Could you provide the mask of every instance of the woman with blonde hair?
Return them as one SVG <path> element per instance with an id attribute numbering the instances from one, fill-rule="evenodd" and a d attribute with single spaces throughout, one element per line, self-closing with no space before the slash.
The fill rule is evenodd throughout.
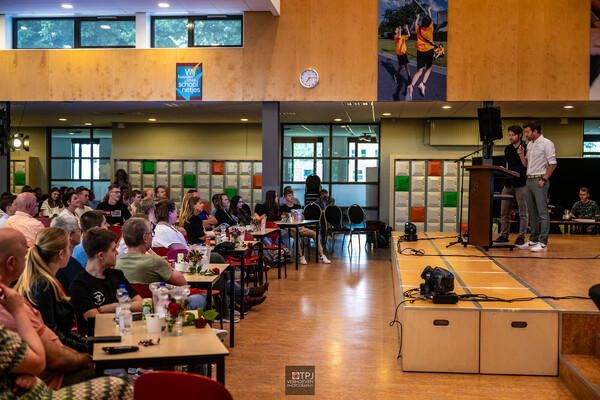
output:
<path id="1" fill-rule="evenodd" d="M 186 194 L 182 201 L 181 211 L 178 218 L 178 222 L 179 226 L 184 228 L 187 234 L 188 243 L 195 244 L 200 243 L 204 243 L 205 239 L 205 234 L 202 220 L 199 215 L 204 210 L 204 205 L 199 197 L 196 197 L 192 194 Z"/>
<path id="2" fill-rule="evenodd" d="M 56 273 L 68 264 L 71 254 L 69 243 L 69 235 L 63 229 L 51 227 L 42 230 L 36 235 L 35 244 L 28 251 L 25 269 L 15 285 L 15 290 L 27 298 L 30 302 L 40 313 L 45 324 L 56 333 L 62 344 L 81 352 L 90 352 L 85 339 L 72 331 L 75 319 L 75 311 L 62 287 L 55 277 Z"/>

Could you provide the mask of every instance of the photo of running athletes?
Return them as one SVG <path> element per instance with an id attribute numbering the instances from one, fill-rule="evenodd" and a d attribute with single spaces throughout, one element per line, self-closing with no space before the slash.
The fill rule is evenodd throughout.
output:
<path id="1" fill-rule="evenodd" d="M 446 71 L 448 52 L 447 44 L 448 26 L 448 0 L 379 0 L 378 55 L 378 101 L 446 100 Z"/>

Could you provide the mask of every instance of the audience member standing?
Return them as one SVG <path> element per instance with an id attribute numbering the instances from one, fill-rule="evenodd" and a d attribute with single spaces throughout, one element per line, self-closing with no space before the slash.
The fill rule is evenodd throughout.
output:
<path id="1" fill-rule="evenodd" d="M 127 186 L 129 189 L 129 193 L 133 192 L 132 191 L 132 186 L 130 182 L 128 180 L 128 176 L 127 172 L 123 169 L 118 169 L 115 173 L 115 178 L 113 184 L 117 187 L 121 188 L 123 186 Z"/>
<path id="2" fill-rule="evenodd" d="M 541 125 L 537 122 L 530 122 L 524 127 L 525 135 L 529 142 L 525 151 L 521 148 L 518 152 L 522 162 L 527 168 L 527 180 L 526 184 L 527 192 L 527 207 L 528 209 L 531 234 L 528 242 L 518 246 L 519 249 L 537 252 L 547 251 L 547 246 L 550 223 L 547 203 L 549 184 L 549 179 L 556 167 L 557 163 L 555 152 L 555 148 L 553 142 L 545 138 L 541 133 Z"/>
<path id="3" fill-rule="evenodd" d="M 35 235 L 44 228 L 42 223 L 33 217 L 38 216 L 38 203 L 35 194 L 29 192 L 18 194 L 15 203 L 16 211 L 14 215 L 7 220 L 4 226 L 7 228 L 13 228 L 23 233 L 27 241 L 27 246 L 30 247 L 35 244 Z"/>

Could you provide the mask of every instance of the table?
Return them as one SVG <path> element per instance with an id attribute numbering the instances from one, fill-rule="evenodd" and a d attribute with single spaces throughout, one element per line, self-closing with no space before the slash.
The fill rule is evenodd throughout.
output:
<path id="1" fill-rule="evenodd" d="M 288 236 L 292 227 L 296 229 L 295 247 L 295 252 L 296 270 L 298 270 L 298 266 L 299 258 L 298 256 L 299 252 L 299 227 L 301 226 L 316 225 L 316 241 L 315 246 L 318 248 L 320 221 L 318 220 L 302 220 L 304 221 L 288 222 L 283 222 L 281 221 L 275 222 L 278 226 L 282 227 L 288 230 Z M 318 263 L 318 253 L 315 261 Z"/>
<path id="2" fill-rule="evenodd" d="M 564 225 L 564 234 L 571 234 L 574 227 L 583 226 L 583 227 L 595 225 L 596 226 L 600 226 L 600 222 L 595 221 L 595 219 L 576 219 L 572 220 L 550 220 L 550 224 Z"/>
<path id="3" fill-rule="evenodd" d="M 259 254 L 261 255 L 260 262 L 260 284 L 263 285 L 263 252 L 264 246 L 263 239 L 268 236 L 276 232 L 280 232 L 280 229 L 276 228 L 268 228 L 258 231 L 246 231 L 249 233 L 257 240 L 259 248 Z M 281 279 L 281 240 L 278 240 L 278 257 L 279 255 L 278 264 L 278 278 Z M 285 276 L 287 279 L 287 268 L 285 271 Z"/>
<path id="4" fill-rule="evenodd" d="M 235 273 L 235 268 L 227 264 L 209 264 L 209 269 L 217 268 L 221 271 L 219 275 L 208 276 L 197 274 L 184 274 L 187 281 L 190 286 L 199 289 L 203 289 L 207 291 L 207 309 L 211 309 L 212 295 L 212 287 L 214 283 L 227 269 L 231 269 L 230 286 L 230 293 L 229 295 L 230 299 L 234 299 Z M 230 341 L 230 347 L 234 348 L 234 325 L 235 313 L 234 300 L 230 302 L 230 329 L 229 333 Z"/>
<path id="5" fill-rule="evenodd" d="M 217 379 L 220 383 L 225 384 L 225 357 L 230 353 L 213 331 L 208 324 L 202 329 L 198 329 L 193 326 L 183 327 L 184 333 L 180 336 L 168 336 L 164 334 L 148 334 L 146 326 L 143 321 L 133 321 L 131 335 L 123 335 L 121 343 L 94 343 L 93 348 L 93 359 L 96 365 L 96 375 L 100 375 L 104 369 L 112 368 L 143 367 L 153 367 L 173 365 L 182 365 L 212 363 L 217 364 Z M 97 314 L 95 325 L 95 336 L 102 336 L 120 335 L 114 320 L 115 314 Z M 139 350 L 135 352 L 118 354 L 108 354 L 101 349 L 110 346 L 138 346 Z M 155 340 L 160 337 L 160 345 L 144 347 L 137 344 L 139 340 L 151 338 Z"/>

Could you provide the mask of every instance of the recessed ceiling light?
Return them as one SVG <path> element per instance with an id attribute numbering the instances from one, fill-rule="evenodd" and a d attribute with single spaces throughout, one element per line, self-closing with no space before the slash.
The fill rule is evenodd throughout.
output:
<path id="1" fill-rule="evenodd" d="M 69 135 L 74 135 L 74 132 L 69 132 Z"/>
<path id="2" fill-rule="evenodd" d="M 158 3 L 158 6 L 162 8 L 169 8 L 170 6 L 170 4 L 168 3 L 164 3 L 164 2 L 162 3 Z"/>
<path id="3" fill-rule="evenodd" d="M 247 122 L 249 120 L 246 118 L 241 118 L 240 120 L 243 122 Z"/>
<path id="4" fill-rule="evenodd" d="M 157 121 L 157 119 L 155 118 L 149 118 L 148 121 L 153 122 Z"/>
<path id="5" fill-rule="evenodd" d="M 86 126 L 90 126 L 93 124 L 91 122 L 87 122 L 83 124 Z"/>
<path id="6" fill-rule="evenodd" d="M 339 122 L 343 120 L 340 118 L 335 118 L 334 120 L 335 122 Z"/>
<path id="7" fill-rule="evenodd" d="M 564 109 L 572 109 L 575 107 L 572 105 L 568 105 L 564 106 Z"/>
<path id="8" fill-rule="evenodd" d="M 67 9 L 72 9 L 73 7 L 73 5 L 72 4 L 64 3 L 66 4 L 62 4 L 61 7 Z"/>
<path id="9" fill-rule="evenodd" d="M 63 122 L 68 120 L 65 118 L 59 118 L 59 121 L 63 121 Z"/>
<path id="10" fill-rule="evenodd" d="M 102 24 L 104 25 L 101 25 L 99 26 L 103 29 L 107 29 L 105 30 L 111 29 L 110 25 Z"/>
<path id="11" fill-rule="evenodd" d="M 384 113 L 381 115 L 386 116 L 391 116 L 391 113 Z"/>
<path id="12" fill-rule="evenodd" d="M 443 108 L 441 109 L 450 109 L 453 107 L 449 105 L 445 105 L 441 107 Z"/>
<path id="13" fill-rule="evenodd" d="M 341 125 L 340 128 L 345 128 L 348 126 L 344 125 Z"/>

